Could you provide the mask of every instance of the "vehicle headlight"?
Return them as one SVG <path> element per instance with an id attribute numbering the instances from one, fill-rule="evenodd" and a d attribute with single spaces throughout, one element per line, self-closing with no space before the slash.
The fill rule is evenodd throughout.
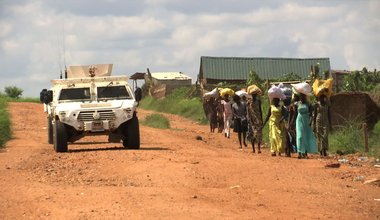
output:
<path id="1" fill-rule="evenodd" d="M 67 114 L 65 111 L 61 111 L 60 110 L 59 115 L 61 118 L 65 118 Z"/>
<path id="2" fill-rule="evenodd" d="M 131 108 L 128 108 L 124 109 L 127 114 L 131 114 L 132 110 Z"/>

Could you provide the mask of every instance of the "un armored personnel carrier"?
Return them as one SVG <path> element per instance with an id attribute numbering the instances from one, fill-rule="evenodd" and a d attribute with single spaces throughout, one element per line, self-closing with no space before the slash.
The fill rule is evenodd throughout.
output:
<path id="1" fill-rule="evenodd" d="M 71 66 L 65 73 L 64 79 L 60 79 L 52 80 L 52 88 L 49 90 L 43 89 L 40 94 L 40 99 L 44 104 L 44 109 L 47 114 L 48 134 L 48 140 L 49 144 L 53 144 L 56 152 L 68 152 L 68 143 L 72 143 L 80 139 L 85 136 L 94 135 L 108 135 L 109 142 L 121 142 L 125 148 L 132 149 L 139 149 L 140 145 L 139 122 L 136 113 L 136 108 L 141 98 L 141 93 L 137 92 L 137 98 L 128 83 L 126 76 L 111 76 L 112 64 L 100 64 L 102 65 L 84 66 Z"/>

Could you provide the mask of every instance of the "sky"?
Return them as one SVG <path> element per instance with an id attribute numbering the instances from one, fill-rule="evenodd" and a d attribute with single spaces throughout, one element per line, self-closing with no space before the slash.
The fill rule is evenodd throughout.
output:
<path id="1" fill-rule="evenodd" d="M 194 84 L 200 69 L 200 56 L 275 57 L 306 58 L 319 57 L 330 57 L 331 69 L 348 70 L 357 70 L 366 67 L 370 70 L 380 69 L 380 1 L 376 0 L 247 0 L 97 0 L 0 0 L 0 92 L 7 86 L 16 86 L 24 90 L 23 97 L 38 97 L 42 88 L 50 88 L 50 79 L 58 78 L 63 66 L 113 63 L 113 75 L 131 75 L 136 72 L 145 72 L 148 67 L 152 72 L 171 71 L 180 71 L 190 76 Z"/>

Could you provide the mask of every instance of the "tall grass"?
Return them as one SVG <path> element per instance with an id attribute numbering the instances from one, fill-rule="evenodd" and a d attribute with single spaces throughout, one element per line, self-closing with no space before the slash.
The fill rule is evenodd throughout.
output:
<path id="1" fill-rule="evenodd" d="M 11 137 L 11 132 L 9 115 L 7 111 L 7 100 L 4 96 L 0 96 L 0 147 L 3 147 L 7 140 L 8 141 Z"/>
<path id="2" fill-rule="evenodd" d="M 329 151 L 334 153 L 347 154 L 357 153 L 357 152 L 361 153 L 365 153 L 364 144 L 364 134 L 362 129 L 359 123 L 352 121 L 347 121 L 344 126 L 339 129 L 331 134 L 329 138 L 329 147 L 330 147 Z M 368 155 L 373 156 L 379 158 L 380 156 L 380 144 L 379 140 L 380 136 L 380 120 L 375 126 L 373 130 L 369 134 L 369 141 L 368 139 L 369 147 L 369 151 Z"/>
<path id="3" fill-rule="evenodd" d="M 174 90 L 171 94 L 166 97 L 162 99 L 156 99 L 150 96 L 145 97 L 140 103 L 140 107 L 144 109 L 157 111 L 158 112 L 162 112 L 180 115 L 187 118 L 197 121 L 203 124 L 207 124 L 207 119 L 204 112 L 202 102 L 200 97 L 189 97 L 190 93 L 196 88 L 193 87 L 182 87 Z"/>
<path id="4" fill-rule="evenodd" d="M 332 133 L 329 138 L 329 150 L 332 152 L 347 154 L 355 153 L 364 150 L 363 133 L 360 127 L 359 123 L 357 123 L 353 121 L 347 121 L 342 127 Z"/>
<path id="5" fill-rule="evenodd" d="M 374 129 L 370 132 L 369 143 L 369 154 L 372 156 L 376 156 L 374 157 L 380 158 L 380 122 L 379 120 L 374 127 Z"/>

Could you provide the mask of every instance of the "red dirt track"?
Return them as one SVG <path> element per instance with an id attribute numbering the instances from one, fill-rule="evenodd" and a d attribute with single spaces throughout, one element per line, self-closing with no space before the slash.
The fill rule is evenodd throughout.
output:
<path id="1" fill-rule="evenodd" d="M 208 132 L 208 127 L 174 115 L 165 115 L 170 119 L 172 128 L 167 130 L 156 129 L 140 125 L 141 143 L 141 150 L 124 150 L 121 144 L 107 143 L 107 137 L 102 136 L 87 137 L 69 146 L 69 153 L 55 153 L 52 146 L 47 143 L 46 117 L 42 105 L 30 103 L 10 103 L 9 108 L 12 122 L 13 138 L 0 153 L 0 219 L 380 219 L 380 187 L 354 180 L 359 176 L 364 176 L 365 180 L 378 177 L 380 168 L 374 168 L 373 164 L 355 161 L 356 165 L 343 164 L 338 169 L 324 168 L 325 164 L 337 161 L 332 159 L 319 159 L 299 160 L 295 158 L 271 157 L 266 147 L 261 155 L 251 153 L 250 147 L 239 152 L 236 134 L 230 139 L 226 139 L 222 134 Z M 138 114 L 140 120 L 152 112 L 139 109 Z M 199 134 L 204 140 L 195 140 Z"/>

